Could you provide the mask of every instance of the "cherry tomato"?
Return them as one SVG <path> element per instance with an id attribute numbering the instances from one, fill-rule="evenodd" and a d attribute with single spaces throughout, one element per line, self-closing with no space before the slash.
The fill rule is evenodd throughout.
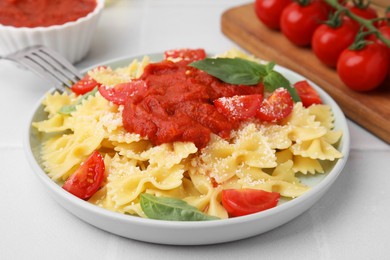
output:
<path id="1" fill-rule="evenodd" d="M 386 38 L 390 40 L 390 25 L 384 25 L 378 28 L 378 29 L 381 34 Z M 389 47 L 383 42 L 374 35 L 376 34 L 370 34 L 369 39 L 370 40 L 375 42 L 379 44 L 384 46 L 385 47 L 389 50 L 389 56 L 390 54 L 390 47 Z"/>
<path id="2" fill-rule="evenodd" d="M 206 53 L 204 49 L 189 49 L 183 48 L 185 49 L 178 49 L 165 51 L 164 55 L 165 59 L 175 59 L 180 58 L 188 62 L 196 61 L 198 60 L 202 60 L 206 57 Z"/>
<path id="3" fill-rule="evenodd" d="M 259 94 L 255 94 L 253 95 L 247 95 L 228 97 L 224 97 L 214 100 L 214 106 L 216 107 L 217 111 L 229 118 L 236 120 L 243 120 L 248 119 L 254 117 L 261 106 L 263 98 L 263 95 Z"/>
<path id="4" fill-rule="evenodd" d="M 351 10 L 351 12 L 352 12 L 358 16 L 362 17 L 362 18 L 370 20 L 370 19 L 374 19 L 378 17 L 377 11 L 368 5 L 363 6 L 353 5 L 347 5 L 347 8 Z"/>
<path id="5" fill-rule="evenodd" d="M 390 24 L 387 24 L 380 26 L 378 29 L 382 35 L 386 38 L 390 40 Z M 388 49 L 389 58 L 390 60 L 390 48 L 373 34 L 371 34 L 369 38 L 369 40 L 377 43 L 383 46 Z M 390 86 L 390 65 L 389 68 L 388 74 L 385 80 L 382 84 L 385 88 L 389 88 Z M 388 13 L 386 14 L 390 16 L 390 13 Z"/>
<path id="6" fill-rule="evenodd" d="M 85 200 L 89 198 L 98 191 L 103 181 L 104 177 L 105 168 L 104 161 L 102 157 L 98 151 L 94 151 L 90 157 L 67 179 L 62 188 L 76 196 L 80 198 Z"/>
<path id="7" fill-rule="evenodd" d="M 304 107 L 308 107 L 314 104 L 322 104 L 322 101 L 319 95 L 315 89 L 305 80 L 294 83 L 294 86 L 299 96 Z"/>
<path id="8" fill-rule="evenodd" d="M 319 60 L 326 65 L 332 67 L 336 67 L 338 58 L 342 51 L 351 45 L 354 41 L 355 37 L 359 30 L 359 26 L 357 26 L 356 22 L 352 20 L 348 17 L 341 18 L 341 26 L 333 27 L 327 24 L 323 24 L 318 27 L 315 31 L 312 38 L 312 48 L 314 53 Z"/>
<path id="9" fill-rule="evenodd" d="M 354 90 L 359 91 L 368 91 L 376 88 L 383 82 L 387 75 L 389 69 L 390 63 L 387 49 L 383 46 L 377 43 L 371 43 L 373 44 L 368 44 L 363 48 L 359 50 L 353 50 L 347 49 L 342 52 L 337 63 L 337 71 L 340 78 L 343 81 L 345 85 Z"/>
<path id="10" fill-rule="evenodd" d="M 271 122 L 275 122 L 280 120 L 288 116 L 292 111 L 294 103 L 292 98 L 290 94 L 286 89 L 282 88 L 278 88 L 273 92 L 271 96 L 264 100 L 263 101 L 260 108 L 257 112 L 256 117 L 262 121 Z"/>
<path id="11" fill-rule="evenodd" d="M 255 12 L 260 21 L 262 21 L 267 27 L 271 29 L 278 30 L 280 29 L 280 20 L 281 14 L 285 7 L 293 1 L 291 0 L 256 0 L 255 2 L 254 9 L 255 7 Z"/>
<path id="12" fill-rule="evenodd" d="M 97 82 L 87 74 L 82 78 L 82 79 L 74 84 L 71 88 L 72 92 L 76 93 L 74 94 L 82 95 L 87 93 L 94 89 L 96 87 L 101 85 Z"/>
<path id="13" fill-rule="evenodd" d="M 328 11 L 329 14 L 334 13 L 337 9 L 334 8 L 328 4 L 327 4 L 325 0 L 316 0 L 322 3 Z M 346 5 L 346 1 L 349 1 L 347 0 L 337 0 L 337 1 L 340 5 L 344 6 Z"/>
<path id="14" fill-rule="evenodd" d="M 313 34 L 315 30 L 323 21 L 327 20 L 328 16 L 328 11 L 324 4 L 318 1 L 313 1 L 308 4 L 303 6 L 295 2 L 288 5 L 283 11 L 281 17 L 281 31 L 290 41 L 296 45 L 301 46 L 305 46 L 310 45 Z"/>
<path id="15" fill-rule="evenodd" d="M 133 81 L 125 83 L 121 83 L 116 85 L 115 86 L 110 88 L 106 86 L 100 86 L 98 90 L 103 97 L 109 101 L 113 102 L 115 104 L 120 105 L 124 105 L 126 101 L 128 98 L 138 94 L 142 93 L 147 90 L 146 89 L 147 87 L 145 81 L 141 80 L 133 80 Z"/>
<path id="16" fill-rule="evenodd" d="M 280 194 L 276 192 L 269 192 L 261 190 L 251 189 L 240 189 L 242 190 L 234 189 L 227 189 L 222 191 L 222 204 L 223 206 L 231 217 L 235 217 L 242 216 L 255 213 L 266 210 L 272 208 L 276 206 L 280 198 Z"/>

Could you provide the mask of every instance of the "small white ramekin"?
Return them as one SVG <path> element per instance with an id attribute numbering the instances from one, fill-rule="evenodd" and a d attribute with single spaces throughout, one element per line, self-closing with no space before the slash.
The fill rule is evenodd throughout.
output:
<path id="1" fill-rule="evenodd" d="M 100 16 L 104 7 L 105 0 L 97 0 L 97 5 L 94 10 L 87 15 L 75 21 L 65 23 L 65 24 L 46 27 L 33 27 L 35 28 L 6 26 L 0 24 L 0 56 L 8 54 L 29 46 L 39 45 L 43 45 L 52 49 L 60 53 L 68 60 L 72 63 L 76 63 L 86 56 L 90 48 L 93 36 Z"/>

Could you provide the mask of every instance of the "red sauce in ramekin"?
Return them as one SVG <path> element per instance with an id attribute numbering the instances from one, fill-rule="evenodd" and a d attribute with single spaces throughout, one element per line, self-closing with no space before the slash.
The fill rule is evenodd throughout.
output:
<path id="1" fill-rule="evenodd" d="M 47 27 L 55 25 L 61 25 L 71 21 L 75 21 L 82 17 L 86 16 L 96 8 L 97 4 L 96 0 L 21 0 L 0 0 L 0 24 L 8 26 L 19 27 Z"/>

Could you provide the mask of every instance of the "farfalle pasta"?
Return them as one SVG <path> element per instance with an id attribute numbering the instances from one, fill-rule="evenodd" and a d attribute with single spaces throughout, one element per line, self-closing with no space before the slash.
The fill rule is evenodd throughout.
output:
<path id="1" fill-rule="evenodd" d="M 310 189 L 299 177 L 306 175 L 324 174 L 323 162 L 337 160 L 343 156 L 337 149 L 337 144 L 342 136 L 342 132 L 334 129 L 332 108 L 325 104 L 312 105 L 306 109 L 300 101 L 293 104 L 292 111 L 288 116 L 276 122 L 266 122 L 255 119 L 244 120 L 227 135 L 223 133 L 209 133 L 208 140 L 204 148 L 196 142 L 184 141 L 176 141 L 159 143 L 145 135 L 129 131 L 123 117 L 128 105 L 120 104 L 108 100 L 100 90 L 92 95 L 85 97 L 69 93 L 60 94 L 56 92 L 48 94 L 42 103 L 48 115 L 47 120 L 32 123 L 36 129 L 47 136 L 46 141 L 42 144 L 41 153 L 43 168 L 52 179 L 60 184 L 67 180 L 94 151 L 98 151 L 104 158 L 104 180 L 99 189 L 88 201 L 98 206 L 121 213 L 147 217 L 141 205 L 142 194 L 151 194 L 157 197 L 164 197 L 178 199 L 206 214 L 220 218 L 228 218 L 229 214 L 222 202 L 222 191 L 230 189 L 253 189 L 279 193 L 286 201 L 300 196 Z M 118 85 L 142 79 L 144 70 L 152 62 L 148 56 L 139 61 L 135 60 L 128 67 L 118 68 L 100 67 L 90 71 L 88 75 L 100 85 L 109 90 Z M 234 50 L 218 56 L 231 58 L 238 57 L 256 61 L 256 59 Z M 64 106 L 73 108 L 67 113 L 60 113 Z M 191 130 L 185 130 L 182 135 L 191 135 Z M 161 109 L 155 105 L 153 109 Z"/>

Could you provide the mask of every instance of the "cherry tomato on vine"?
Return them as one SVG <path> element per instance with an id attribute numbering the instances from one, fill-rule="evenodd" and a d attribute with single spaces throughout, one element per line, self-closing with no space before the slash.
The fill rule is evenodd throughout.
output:
<path id="1" fill-rule="evenodd" d="M 366 44 L 362 49 L 354 50 L 347 49 L 342 52 L 337 63 L 337 71 L 340 78 L 348 88 L 358 91 L 368 91 L 377 88 L 385 79 L 388 73 L 390 64 L 388 53 L 388 50 L 383 46 L 377 43 Z"/>
<path id="2" fill-rule="evenodd" d="M 325 0 L 316 0 L 318 1 L 322 3 L 323 3 L 323 4 L 326 8 L 328 11 L 328 13 L 334 13 L 337 9 L 334 8 L 327 3 L 326 2 Z M 341 5 L 345 6 L 347 0 L 337 0 L 337 2 Z"/>
<path id="3" fill-rule="evenodd" d="M 379 26 L 378 30 L 384 37 L 390 40 L 390 25 L 384 25 L 380 27 Z M 375 34 L 372 34 L 369 36 L 369 40 L 373 41 L 379 44 L 384 46 L 385 47 L 389 50 L 389 56 L 390 54 L 390 47 L 389 47 L 383 42 L 379 39 L 377 38 Z"/>
<path id="4" fill-rule="evenodd" d="M 280 194 L 276 192 L 268 192 L 263 190 L 251 189 L 244 189 L 240 190 L 236 189 L 227 189 L 222 191 L 222 204 L 223 206 L 231 217 L 235 217 L 242 216 L 255 213 L 266 210 L 272 208 L 276 206 L 280 198 Z"/>
<path id="5" fill-rule="evenodd" d="M 383 25 L 378 28 L 379 32 L 386 38 L 390 40 L 390 24 L 385 24 L 387 25 Z M 389 47 L 383 42 L 379 39 L 373 34 L 371 34 L 368 39 L 371 41 L 375 42 L 383 46 L 388 49 L 389 58 L 390 60 L 390 47 Z M 389 68 L 388 74 L 385 80 L 382 85 L 387 88 L 389 88 L 390 86 L 390 65 Z M 387 14 L 390 15 L 390 13 Z"/>
<path id="6" fill-rule="evenodd" d="M 294 2 L 288 5 L 283 11 L 281 17 L 281 31 L 290 41 L 296 45 L 301 46 L 306 46 L 311 44 L 312 36 L 315 30 L 323 21 L 327 20 L 328 16 L 328 11 L 324 4 L 318 1 L 300 0 L 301 4 Z"/>
<path id="7" fill-rule="evenodd" d="M 336 67 L 337 61 L 342 51 L 351 45 L 354 41 L 355 37 L 359 30 L 359 26 L 352 20 L 348 17 L 340 17 L 340 25 L 336 25 L 336 27 L 327 24 L 323 24 L 318 27 L 315 31 L 313 35 L 311 45 L 314 53 L 319 60 L 326 65 L 332 67 Z"/>
<path id="8" fill-rule="evenodd" d="M 286 6 L 292 2 L 292 0 L 256 0 L 255 2 L 254 9 L 255 7 L 255 12 L 260 21 L 262 21 L 264 25 L 271 29 L 278 30 L 280 29 L 280 19 L 282 12 Z"/>
<path id="9" fill-rule="evenodd" d="M 82 199 L 87 199 L 91 197 L 100 187 L 104 179 L 104 175 L 105 169 L 104 161 L 102 157 L 98 151 L 94 151 L 90 157 L 67 179 L 62 188 L 76 196 Z"/>
<path id="10" fill-rule="evenodd" d="M 353 5 L 347 5 L 347 8 L 351 10 L 351 12 L 352 12 L 358 16 L 362 17 L 362 18 L 370 20 L 370 19 L 374 19 L 378 17 L 377 11 L 368 5 L 362 5 L 357 4 Z"/>

